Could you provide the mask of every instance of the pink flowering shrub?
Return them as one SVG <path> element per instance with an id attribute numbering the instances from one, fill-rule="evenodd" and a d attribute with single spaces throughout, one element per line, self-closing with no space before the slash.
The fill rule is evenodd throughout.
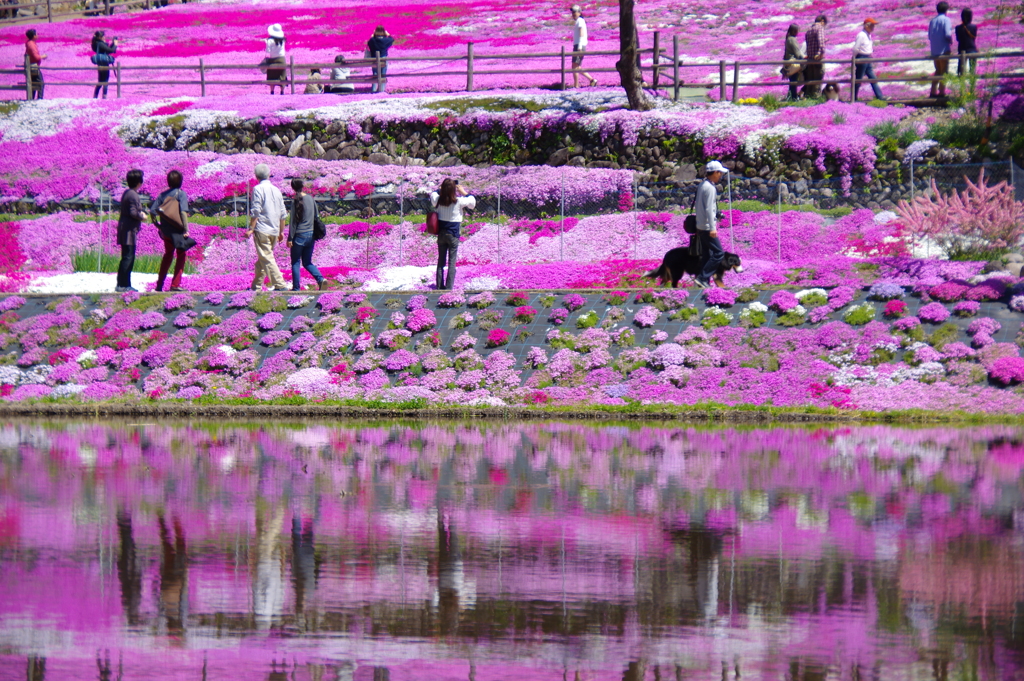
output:
<path id="1" fill-rule="evenodd" d="M 889 300 L 883 310 L 883 315 L 884 317 L 893 319 L 902 317 L 906 314 L 907 306 L 905 302 L 901 300 Z"/>
<path id="2" fill-rule="evenodd" d="M 406 328 L 415 333 L 434 328 L 438 324 L 433 311 L 426 308 L 417 308 L 411 312 L 406 322 Z"/>
<path id="3" fill-rule="evenodd" d="M 799 301 L 791 291 L 783 289 L 775 292 L 771 297 L 769 303 L 769 307 L 781 314 L 785 314 L 799 305 Z"/>
<path id="4" fill-rule="evenodd" d="M 1020 383 L 1024 380 L 1024 358 L 1016 357 L 1002 357 L 993 362 L 989 370 L 989 374 L 992 379 L 1004 385 Z"/>
<path id="5" fill-rule="evenodd" d="M 703 297 L 707 305 L 726 307 L 732 306 L 735 303 L 738 296 L 737 292 L 727 289 L 715 287 L 703 289 Z"/>
<path id="6" fill-rule="evenodd" d="M 960 317 L 970 317 L 976 315 L 980 310 L 980 303 L 972 300 L 967 300 L 956 303 L 953 308 L 953 314 L 954 314 Z"/>
<path id="7" fill-rule="evenodd" d="M 940 303 L 929 303 L 918 310 L 918 318 L 922 321 L 934 324 L 938 324 L 944 322 L 951 315 L 945 306 Z"/>
<path id="8" fill-rule="evenodd" d="M 962 282 L 956 281 L 948 281 L 928 289 L 928 294 L 930 298 L 945 302 L 953 302 L 962 300 L 966 295 L 971 286 Z"/>
<path id="9" fill-rule="evenodd" d="M 490 331 L 488 334 L 486 342 L 487 347 L 492 348 L 504 346 L 509 342 L 511 337 L 509 333 L 503 329 L 498 328 Z"/>

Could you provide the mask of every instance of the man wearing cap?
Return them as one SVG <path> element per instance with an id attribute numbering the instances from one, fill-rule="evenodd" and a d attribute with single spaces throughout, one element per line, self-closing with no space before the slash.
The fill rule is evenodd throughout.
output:
<path id="1" fill-rule="evenodd" d="M 706 178 L 698 189 L 695 205 L 697 232 L 701 245 L 701 250 L 705 258 L 701 274 L 697 278 L 696 285 L 701 288 L 707 288 L 716 272 L 724 257 L 724 250 L 718 238 L 717 230 L 718 218 L 716 185 L 729 170 L 718 161 L 711 161 L 706 166 Z"/>
<path id="2" fill-rule="evenodd" d="M 873 45 L 872 36 L 877 21 L 869 17 L 863 21 L 863 29 L 856 37 L 853 49 L 856 60 L 871 59 L 873 53 Z M 857 61 L 856 67 L 855 99 L 859 91 L 862 79 L 867 78 L 873 81 L 876 79 L 872 63 Z M 872 81 L 871 86 L 875 97 L 880 100 L 885 100 L 878 83 Z"/>
<path id="3" fill-rule="evenodd" d="M 825 29 L 827 22 L 825 15 L 817 15 L 815 22 L 805 35 L 805 52 L 808 62 L 804 69 L 805 81 L 809 81 L 803 89 L 805 97 L 817 97 L 822 86 L 824 71 L 822 61 L 824 57 L 826 44 Z"/>
<path id="4" fill-rule="evenodd" d="M 574 89 L 579 87 L 579 76 L 581 75 L 588 79 L 591 87 L 597 86 L 597 80 L 588 73 L 582 71 L 582 64 L 588 41 L 588 34 L 586 21 L 583 17 L 580 5 L 574 3 L 570 10 L 573 21 L 573 30 L 572 34 L 573 52 L 571 63 Z"/>

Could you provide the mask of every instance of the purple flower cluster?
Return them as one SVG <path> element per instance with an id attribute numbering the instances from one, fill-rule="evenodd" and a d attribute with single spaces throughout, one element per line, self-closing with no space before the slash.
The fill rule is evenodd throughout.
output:
<path id="1" fill-rule="evenodd" d="M 970 317 L 976 315 L 980 310 L 980 303 L 972 300 L 965 300 L 955 304 L 953 308 L 953 313 L 958 316 L 963 317 Z"/>
<path id="2" fill-rule="evenodd" d="M 287 330 L 278 330 L 266 334 L 260 339 L 260 343 L 265 346 L 272 347 L 277 347 L 285 345 L 290 340 L 292 336 L 291 332 Z"/>
<path id="3" fill-rule="evenodd" d="M 172 295 L 165 299 L 164 304 L 164 308 L 165 312 L 169 312 L 184 309 L 190 309 L 194 307 L 195 301 L 192 296 L 186 293 L 178 293 Z"/>
<path id="4" fill-rule="evenodd" d="M 734 291 L 727 289 L 715 287 L 703 289 L 703 296 L 706 304 L 711 306 L 728 307 L 735 304 L 738 294 Z"/>
<path id="5" fill-rule="evenodd" d="M 556 326 L 564 323 L 570 314 L 568 309 L 564 308 L 553 308 L 549 315 L 548 321 Z"/>
<path id="6" fill-rule="evenodd" d="M 585 297 L 579 294 L 574 293 L 564 296 L 562 303 L 565 308 L 571 312 L 578 310 L 585 306 L 587 301 Z"/>
<path id="7" fill-rule="evenodd" d="M 269 331 L 277 327 L 283 320 L 283 314 L 276 312 L 269 312 L 257 321 L 257 327 L 263 331 Z"/>
<path id="8" fill-rule="evenodd" d="M 413 312 L 425 308 L 428 301 L 425 295 L 413 295 L 407 302 L 406 308 L 408 311 Z"/>
<path id="9" fill-rule="evenodd" d="M 650 327 L 658 320 L 662 313 L 656 308 L 652 306 L 645 306 L 638 311 L 634 317 L 633 323 L 642 328 Z"/>
<path id="10" fill-rule="evenodd" d="M 409 308 L 413 309 L 406 322 L 406 328 L 415 333 L 427 330 L 436 327 L 437 321 L 433 311 L 423 307 Z"/>
<path id="11" fill-rule="evenodd" d="M 773 309 L 780 314 L 784 314 L 797 307 L 800 303 L 794 294 L 790 291 L 784 289 L 775 292 L 771 297 L 769 303 L 769 307 Z"/>
<path id="12" fill-rule="evenodd" d="M 405 349 L 399 349 L 386 358 L 383 365 L 386 370 L 390 372 L 401 371 L 406 369 L 420 361 L 419 356 Z"/>
<path id="13" fill-rule="evenodd" d="M 332 314 L 340 310 L 344 307 L 346 300 L 346 294 L 339 291 L 331 291 L 319 296 L 317 303 L 323 314 Z"/>
<path id="14" fill-rule="evenodd" d="M 469 306 L 481 309 L 485 308 L 495 303 L 496 301 L 494 294 L 489 291 L 485 291 L 469 298 L 467 302 Z"/>
<path id="15" fill-rule="evenodd" d="M 880 281 L 873 284 L 869 290 L 869 297 L 875 300 L 882 301 L 888 301 L 903 298 L 905 294 L 903 286 L 893 283 L 884 281 Z"/>
<path id="16" fill-rule="evenodd" d="M 972 321 L 968 327 L 967 334 L 973 336 L 979 333 L 984 333 L 991 336 L 998 332 L 1003 327 L 1000 323 L 994 319 L 987 317 L 982 317 Z"/>
<path id="17" fill-rule="evenodd" d="M 918 317 L 922 321 L 934 324 L 938 324 L 946 321 L 951 314 L 944 305 L 934 302 L 921 307 L 918 312 Z"/>
<path id="18" fill-rule="evenodd" d="M 437 306 L 443 308 L 458 308 L 465 304 L 465 298 L 461 293 L 452 291 L 442 294 L 438 299 Z"/>
<path id="19" fill-rule="evenodd" d="M 27 301 L 23 297 L 17 296 L 8 296 L 0 300 L 0 313 L 19 309 L 26 304 Z"/>
<path id="20" fill-rule="evenodd" d="M 256 293 L 252 291 L 241 291 L 232 295 L 227 305 L 227 308 L 232 309 L 240 309 L 248 307 L 256 297 Z"/>

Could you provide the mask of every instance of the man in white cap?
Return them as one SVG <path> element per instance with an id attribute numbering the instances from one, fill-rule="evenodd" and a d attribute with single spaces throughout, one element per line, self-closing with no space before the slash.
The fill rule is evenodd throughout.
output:
<path id="1" fill-rule="evenodd" d="M 588 33 L 586 21 L 583 17 L 580 5 L 574 4 L 570 9 L 573 22 L 572 40 L 573 44 L 573 54 L 571 59 L 573 82 L 573 88 L 579 88 L 579 75 L 584 76 L 592 87 L 597 85 L 597 80 L 588 73 L 582 71 L 582 64 L 588 43 Z"/>
<path id="2" fill-rule="evenodd" d="M 698 189 L 695 205 L 696 223 L 704 260 L 702 272 L 697 278 L 696 285 L 701 288 L 707 288 L 716 272 L 724 257 L 724 251 L 718 237 L 717 229 L 718 223 L 717 196 L 716 184 L 730 171 L 718 161 L 712 161 L 706 164 L 706 177 Z"/>

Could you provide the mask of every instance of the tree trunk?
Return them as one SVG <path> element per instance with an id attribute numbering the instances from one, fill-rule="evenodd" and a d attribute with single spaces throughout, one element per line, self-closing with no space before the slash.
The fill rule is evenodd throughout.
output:
<path id="1" fill-rule="evenodd" d="M 652 106 L 642 88 L 642 75 L 637 65 L 638 40 L 634 17 L 634 0 L 619 0 L 620 32 L 620 59 L 616 64 L 616 69 L 619 73 L 621 84 L 626 93 L 630 110 L 643 111 L 651 110 Z"/>

